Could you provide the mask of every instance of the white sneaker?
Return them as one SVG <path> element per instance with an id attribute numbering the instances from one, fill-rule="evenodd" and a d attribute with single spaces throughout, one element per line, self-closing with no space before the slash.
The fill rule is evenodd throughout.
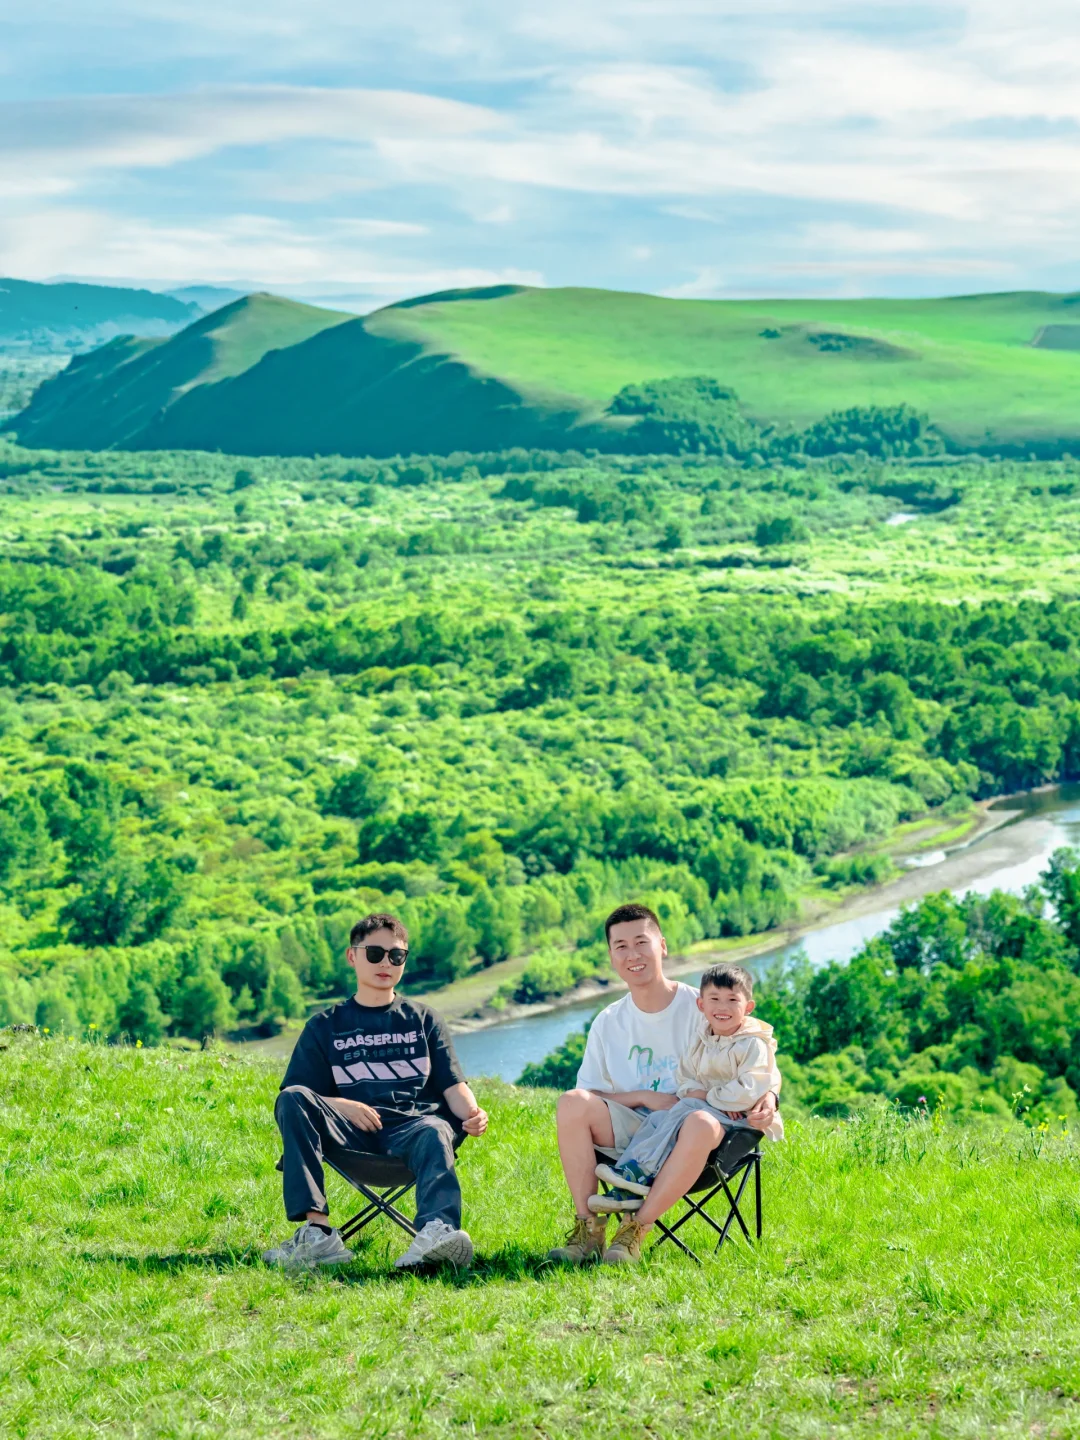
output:
<path id="1" fill-rule="evenodd" d="M 588 1197 L 587 1204 L 591 1213 L 605 1215 L 624 1212 L 636 1211 L 642 1207 L 644 1200 L 641 1196 L 629 1194 L 625 1191 L 611 1191 L 605 1194 L 595 1194 Z"/>
<path id="2" fill-rule="evenodd" d="M 473 1245 L 468 1233 L 462 1229 L 454 1229 L 441 1220 L 434 1220 L 427 1223 L 413 1239 L 408 1249 L 394 1261 L 395 1268 L 406 1269 L 445 1261 L 461 1267 L 468 1266 L 473 1259 Z"/>
<path id="3" fill-rule="evenodd" d="M 637 1181 L 631 1176 L 626 1176 L 618 1169 L 602 1162 L 595 1167 L 595 1173 L 597 1177 L 607 1184 L 622 1191 L 645 1198 L 650 1194 L 650 1186 Z"/>
<path id="4" fill-rule="evenodd" d="M 352 1263 L 354 1255 L 343 1242 L 337 1229 L 333 1229 L 328 1233 L 309 1222 L 304 1222 L 292 1237 L 278 1246 L 263 1253 L 262 1259 L 268 1264 L 291 1268 L 312 1267 L 318 1265 L 330 1266 Z"/>

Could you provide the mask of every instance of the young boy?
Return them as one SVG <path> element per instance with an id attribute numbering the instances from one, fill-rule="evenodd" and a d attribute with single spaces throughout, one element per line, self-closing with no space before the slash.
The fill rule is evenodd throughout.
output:
<path id="1" fill-rule="evenodd" d="M 640 1127 L 615 1165 L 601 1164 L 596 1167 L 597 1178 L 614 1187 L 608 1195 L 591 1195 L 588 1204 L 593 1214 L 639 1210 L 653 1180 L 674 1147 L 683 1121 L 695 1110 L 706 1109 L 723 1118 L 723 1134 L 732 1128 L 749 1128 L 747 1114 L 767 1092 L 779 1093 L 781 1078 L 775 1063 L 776 1048 L 771 1025 L 751 1018 L 754 1008 L 752 976 L 743 968 L 733 965 L 717 965 L 704 972 L 696 1005 L 703 1017 L 688 1051 L 679 1058 L 676 1080 L 677 1104 L 670 1109 L 653 1112 Z M 764 1133 L 773 1141 L 783 1138 L 783 1122 L 777 1113 Z"/>
<path id="2" fill-rule="evenodd" d="M 394 916 L 379 913 L 368 915 L 352 927 L 347 957 L 357 977 L 355 996 L 310 1019 L 295 1045 L 274 1110 L 283 1141 L 284 1199 L 288 1220 L 302 1222 L 295 1235 L 262 1256 L 269 1263 L 291 1267 L 348 1264 L 354 1257 L 329 1223 L 322 1160 L 340 1151 L 399 1156 L 416 1176 L 417 1236 L 394 1264 L 401 1270 L 442 1261 L 467 1266 L 473 1255 L 472 1239 L 461 1227 L 461 1194 L 454 1163 L 454 1140 L 462 1135 L 481 1136 L 488 1123 L 459 1067 L 449 1035 L 441 1018 L 424 1004 L 395 996 L 408 953 L 408 931 Z"/>

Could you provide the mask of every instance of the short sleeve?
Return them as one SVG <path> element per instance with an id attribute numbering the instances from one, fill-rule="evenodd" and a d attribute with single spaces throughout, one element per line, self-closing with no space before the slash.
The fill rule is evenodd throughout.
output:
<path id="1" fill-rule="evenodd" d="M 432 1088 L 441 1095 L 450 1087 L 465 1082 L 466 1078 L 459 1063 L 448 1028 L 441 1016 L 434 1012 L 428 1012 L 425 1021 L 425 1031 L 431 1068 L 430 1081 Z"/>
<path id="2" fill-rule="evenodd" d="M 610 1092 L 614 1092 L 615 1087 L 607 1066 L 603 1040 L 603 1025 L 598 1016 L 588 1033 L 585 1050 L 577 1077 L 577 1086 L 584 1089 Z"/>
<path id="3" fill-rule="evenodd" d="M 315 1094 L 334 1099 L 338 1093 L 325 1047 L 320 1036 L 322 1016 L 317 1016 L 307 1022 L 293 1049 L 280 1089 L 296 1086 L 301 1086 L 311 1089 Z"/>

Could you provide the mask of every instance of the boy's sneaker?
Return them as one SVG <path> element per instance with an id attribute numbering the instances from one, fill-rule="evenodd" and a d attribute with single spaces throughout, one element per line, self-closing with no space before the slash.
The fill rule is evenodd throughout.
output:
<path id="1" fill-rule="evenodd" d="M 614 1189 L 606 1194 L 596 1194 L 589 1197 L 587 1204 L 593 1214 L 606 1214 L 635 1211 L 643 1205 L 644 1201 L 643 1197 L 622 1189 Z"/>
<path id="2" fill-rule="evenodd" d="M 608 1265 L 637 1264 L 641 1258 L 641 1246 L 645 1233 L 633 1214 L 626 1216 L 621 1222 L 610 1246 L 604 1251 L 602 1262 Z"/>
<path id="3" fill-rule="evenodd" d="M 547 1253 L 550 1260 L 567 1262 L 579 1265 L 601 1260 L 605 1244 L 608 1220 L 606 1215 L 591 1217 L 577 1217 L 573 1227 L 567 1235 L 564 1245 L 552 1249 Z"/>
<path id="4" fill-rule="evenodd" d="M 306 1268 L 318 1265 L 327 1266 L 350 1264 L 355 1256 L 344 1244 L 337 1229 L 332 1229 L 328 1232 L 309 1222 L 304 1222 L 292 1237 L 278 1246 L 263 1253 L 264 1262 L 286 1268 Z"/>
<path id="5" fill-rule="evenodd" d="M 468 1266 L 473 1258 L 473 1245 L 468 1233 L 462 1229 L 455 1229 L 442 1220 L 434 1220 L 427 1223 L 413 1239 L 407 1250 L 393 1262 L 397 1269 L 410 1269 L 429 1264 L 448 1262 L 460 1267 Z"/>
<path id="6" fill-rule="evenodd" d="M 609 1185 L 642 1197 L 647 1197 L 649 1193 L 649 1184 L 640 1168 L 632 1163 L 625 1170 L 603 1163 L 597 1165 L 595 1169 L 596 1176 Z"/>

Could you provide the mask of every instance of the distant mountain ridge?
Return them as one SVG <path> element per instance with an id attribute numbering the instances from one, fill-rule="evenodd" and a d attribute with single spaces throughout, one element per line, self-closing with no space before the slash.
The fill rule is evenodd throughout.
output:
<path id="1" fill-rule="evenodd" d="M 71 282 L 43 283 L 0 277 L 0 345 L 27 347 L 44 350 L 99 345 L 125 333 L 166 338 L 191 322 L 202 313 L 202 307 L 187 297 L 177 297 L 148 290 Z"/>
<path id="2" fill-rule="evenodd" d="M 610 291 L 497 286 L 417 297 L 360 317 L 265 294 L 249 295 L 199 319 L 170 338 L 117 339 L 75 362 L 39 389 L 26 409 L 6 424 L 24 444 L 71 448 L 202 449 L 241 454 L 333 454 L 378 456 L 508 448 L 636 449 L 642 422 L 612 401 L 627 387 L 683 377 L 713 377 L 765 431 L 801 432 L 830 413 L 860 407 L 910 406 L 929 417 L 949 448 L 997 453 L 1080 453 L 1080 350 L 1071 342 L 1080 314 L 1080 296 L 1035 292 L 905 301 L 688 301 Z"/>

